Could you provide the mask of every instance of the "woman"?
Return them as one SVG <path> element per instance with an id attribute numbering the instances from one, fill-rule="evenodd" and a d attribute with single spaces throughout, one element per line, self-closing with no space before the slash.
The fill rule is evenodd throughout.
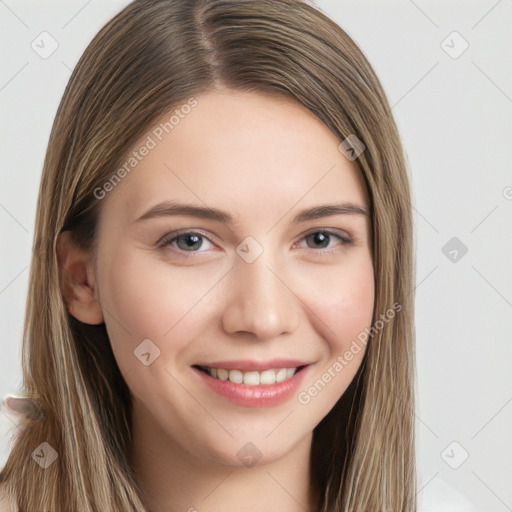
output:
<path id="1" fill-rule="evenodd" d="M 135 0 L 102 29 L 89 45 L 74 71 L 56 115 L 45 162 L 39 195 L 23 349 L 25 394 L 35 398 L 43 414 L 21 430 L 0 477 L 6 502 L 15 510 L 92 511 L 258 510 L 359 511 L 415 511 L 413 269 L 410 194 L 405 158 L 385 94 L 366 58 L 343 30 L 315 8 L 297 0 L 219 1 Z"/>

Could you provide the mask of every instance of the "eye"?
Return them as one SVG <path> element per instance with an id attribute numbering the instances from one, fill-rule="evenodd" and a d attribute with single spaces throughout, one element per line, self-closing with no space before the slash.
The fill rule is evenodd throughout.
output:
<path id="1" fill-rule="evenodd" d="M 304 240 L 306 241 L 308 248 L 319 249 L 327 249 L 334 238 L 342 242 L 338 245 L 342 247 L 351 243 L 351 239 L 346 235 L 326 229 L 318 230 L 309 233 L 304 236 Z M 333 248 L 322 252 L 329 253 L 336 252 L 337 248 Z M 307 243 L 311 241 L 311 245 Z"/>
<path id="2" fill-rule="evenodd" d="M 181 252 L 196 253 L 204 252 L 213 246 L 212 242 L 202 233 L 194 231 L 179 231 L 168 234 L 155 244 L 159 247 L 171 246 Z M 351 239 L 346 235 L 327 229 L 318 230 L 310 232 L 303 236 L 301 240 L 305 240 L 307 244 L 307 248 L 314 249 L 320 249 L 317 252 L 329 254 L 341 250 L 338 248 L 348 245 L 352 243 Z M 339 240 L 338 247 L 329 248 L 333 239 Z"/>
<path id="3" fill-rule="evenodd" d="M 201 233 L 197 232 L 186 231 L 184 232 L 175 232 L 165 236 L 156 244 L 160 247 L 168 246 L 169 245 L 178 249 L 184 252 L 204 252 L 197 249 L 203 248 L 205 239 L 210 246 L 212 244 L 207 237 Z M 207 244 L 206 249 L 210 248 Z"/>

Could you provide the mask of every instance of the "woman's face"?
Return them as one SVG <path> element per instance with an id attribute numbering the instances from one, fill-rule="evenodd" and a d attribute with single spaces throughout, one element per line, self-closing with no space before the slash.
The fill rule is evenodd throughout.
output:
<path id="1" fill-rule="evenodd" d="M 366 191 L 356 168 L 338 149 L 339 141 L 311 112 L 287 98 L 231 91 L 211 92 L 197 96 L 195 106 L 182 109 L 171 125 L 157 125 L 135 145 L 137 164 L 104 196 L 98 232 L 98 250 L 95 271 L 97 295 L 117 362 L 132 394 L 135 417 L 188 454 L 229 465 L 247 465 L 248 460 L 274 461 L 305 441 L 310 442 L 312 430 L 332 408 L 352 380 L 363 358 L 364 344 L 354 351 L 354 340 L 371 324 L 374 301 L 374 281 L 370 241 L 371 228 Z M 343 206 L 337 213 L 318 208 L 334 204 Z"/>

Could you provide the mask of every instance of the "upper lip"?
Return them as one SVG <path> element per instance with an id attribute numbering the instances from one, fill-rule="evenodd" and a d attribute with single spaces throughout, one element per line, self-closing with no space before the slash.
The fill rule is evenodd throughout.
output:
<path id="1" fill-rule="evenodd" d="M 243 371 L 260 371 L 272 369 L 287 368 L 296 368 L 308 365 L 309 363 L 294 359 L 278 358 L 264 361 L 244 360 L 219 361 L 194 365 L 196 366 L 200 366 L 212 368 L 220 368 L 229 370 L 236 369 Z"/>

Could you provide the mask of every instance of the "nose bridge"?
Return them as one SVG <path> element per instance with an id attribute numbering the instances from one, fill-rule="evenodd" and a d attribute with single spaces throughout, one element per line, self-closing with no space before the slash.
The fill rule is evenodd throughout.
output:
<path id="1" fill-rule="evenodd" d="M 228 297 L 223 316 L 223 323 L 225 330 L 231 333 L 243 331 L 252 333 L 260 339 L 277 337 L 282 334 L 292 332 L 297 328 L 300 318 L 300 302 L 286 284 L 286 278 L 280 270 L 276 259 L 269 249 L 264 249 L 257 258 L 252 261 L 244 259 L 243 253 L 236 262 L 228 287 Z"/>

